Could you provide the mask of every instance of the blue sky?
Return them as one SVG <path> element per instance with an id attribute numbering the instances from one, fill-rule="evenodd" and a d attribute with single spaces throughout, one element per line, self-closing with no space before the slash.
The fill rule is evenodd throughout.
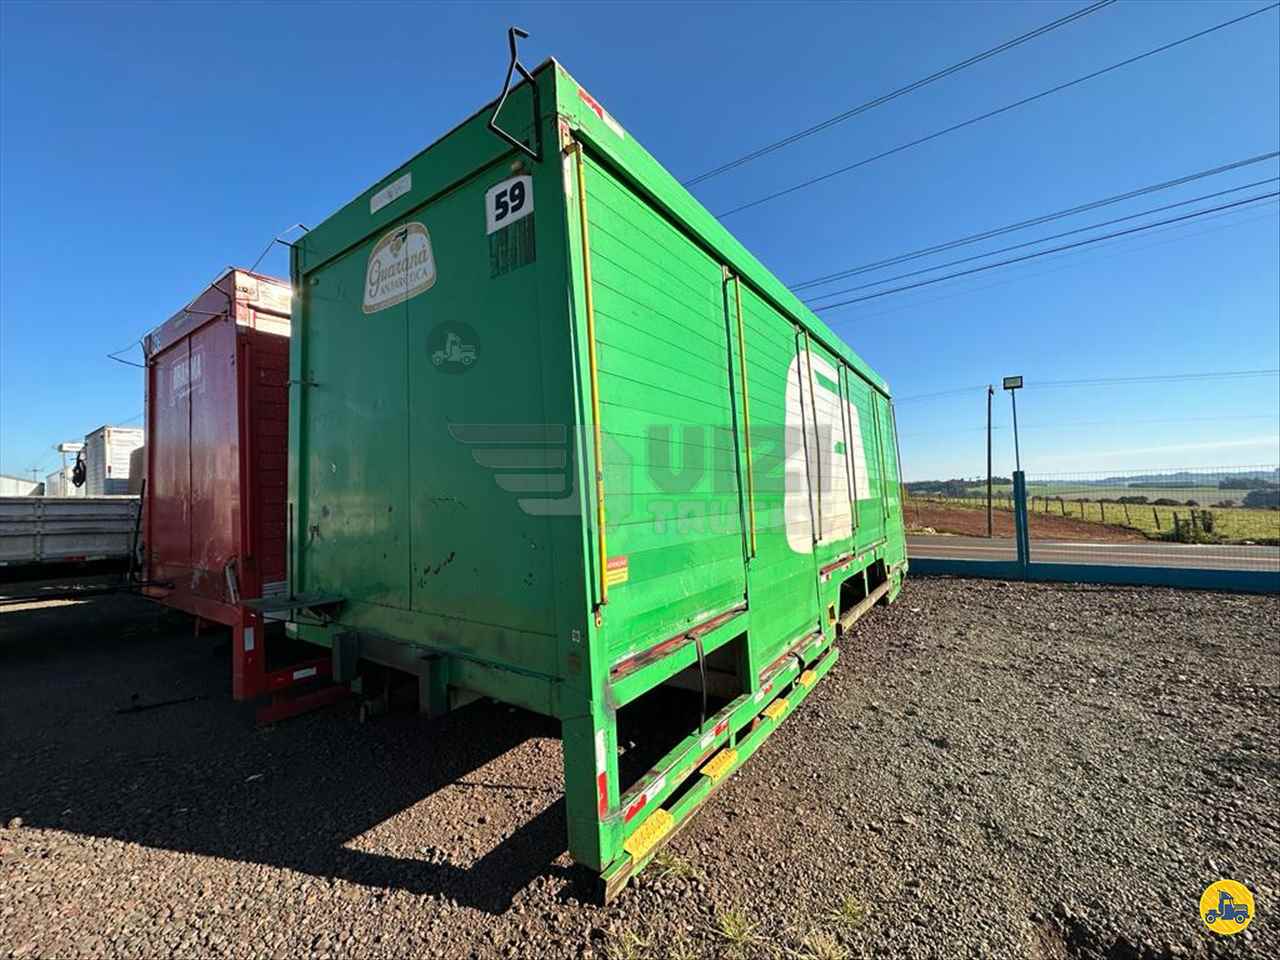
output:
<path id="1" fill-rule="evenodd" d="M 0 19 L 0 473 L 54 469 L 53 444 L 108 423 L 139 422 L 143 404 L 141 371 L 105 359 L 171 314 L 227 264 L 250 265 L 273 234 L 296 221 L 313 225 L 496 94 L 505 68 L 505 26 L 528 28 L 527 62 L 554 55 L 678 177 L 685 178 L 1086 5 L 1073 3 L 531 5 L 296 4 L 292 5 L 2 4 Z M 1280 368 L 1280 227 L 1274 202 L 823 313 L 830 323 L 894 385 L 907 478 L 979 474 L 985 466 L 983 391 L 913 399 L 1022 372 L 1028 380 L 1019 402 L 1023 463 L 1029 471 L 1063 473 L 1169 466 L 1260 464 L 1280 461 L 1280 381 L 1275 377 L 1042 388 L 1037 382 Z M 1065 92 L 724 220 L 784 281 L 795 282 L 1280 148 L 1280 15 L 1275 10 Z M 715 213 L 1266 5 L 1217 2 L 1122 2 L 694 189 Z M 987 243 L 999 247 L 1280 174 L 1273 161 Z M 996 468 L 1012 468 L 1007 396 L 997 396 Z M 284 274 L 288 264 L 277 251 L 263 269 Z"/>

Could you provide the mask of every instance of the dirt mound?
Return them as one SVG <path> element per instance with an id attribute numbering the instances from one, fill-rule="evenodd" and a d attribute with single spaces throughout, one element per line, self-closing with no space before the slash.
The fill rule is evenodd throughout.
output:
<path id="1" fill-rule="evenodd" d="M 1048 539 L 1107 542 L 1141 542 L 1147 539 L 1142 533 L 1125 527 L 1046 514 L 1030 513 L 1029 518 L 1032 539 Z M 987 536 L 986 510 L 957 507 L 934 503 L 909 503 L 904 514 L 912 531 L 918 531 L 923 527 L 929 527 L 939 533 L 973 536 Z M 1007 511 L 995 510 L 993 514 L 994 537 L 1014 538 L 1013 514 Z"/>

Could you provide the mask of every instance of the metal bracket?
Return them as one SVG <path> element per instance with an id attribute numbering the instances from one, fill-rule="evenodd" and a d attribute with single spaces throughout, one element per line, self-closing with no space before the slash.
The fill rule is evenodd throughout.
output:
<path id="1" fill-rule="evenodd" d="M 540 125 L 541 110 L 539 90 L 534 78 L 519 60 L 517 49 L 517 38 L 525 39 L 530 35 L 520 27 L 511 26 L 508 31 L 510 61 L 500 98 L 488 123 L 488 128 L 502 139 L 540 163 L 542 156 L 542 139 Z M 513 74 L 517 69 L 523 79 L 528 82 L 531 88 L 533 101 L 533 148 L 516 138 L 498 126 L 496 121 L 510 93 Z"/>
<path id="2" fill-rule="evenodd" d="M 334 682 L 345 683 L 354 679 L 357 674 L 357 664 L 360 656 L 361 640 L 359 633 L 347 632 L 335 634 L 331 648 L 332 668 L 332 678 Z"/>

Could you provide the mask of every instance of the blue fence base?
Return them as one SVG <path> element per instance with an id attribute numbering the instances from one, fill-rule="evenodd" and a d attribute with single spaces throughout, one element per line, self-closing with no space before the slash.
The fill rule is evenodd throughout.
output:
<path id="1" fill-rule="evenodd" d="M 1067 582 L 1143 586 L 1164 586 L 1180 588 L 1275 594 L 1280 593 L 1280 572 L 1147 566 L 1123 566 L 1115 565 L 997 561 L 910 557 L 908 566 L 912 575 L 935 576 L 952 576 L 1045 582 Z"/>

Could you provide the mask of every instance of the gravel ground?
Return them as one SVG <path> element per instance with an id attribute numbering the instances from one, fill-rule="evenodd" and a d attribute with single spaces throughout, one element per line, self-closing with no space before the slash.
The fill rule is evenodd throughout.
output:
<path id="1" fill-rule="evenodd" d="M 1144 958 L 1179 956 L 1280 956 L 1275 906 L 1280 887 L 1280 647 L 1277 599 L 1201 593 L 920 579 L 861 623 L 830 676 L 628 891 L 607 909 L 588 904 L 589 885 L 565 856 L 559 745 L 546 721 L 499 705 L 477 704 L 434 724 L 409 714 L 358 724 L 349 705 L 260 730 L 248 708 L 230 703 L 226 642 L 138 600 L 119 598 L 0 612 L 0 956 L 672 956 Z M 1196 909 L 1202 887 L 1224 876 L 1245 882 L 1256 896 L 1258 920 L 1229 940 L 1203 931 Z"/>

